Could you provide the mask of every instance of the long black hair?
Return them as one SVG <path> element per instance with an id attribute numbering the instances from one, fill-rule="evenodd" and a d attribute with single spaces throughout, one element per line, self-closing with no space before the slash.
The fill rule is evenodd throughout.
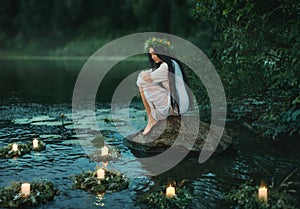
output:
<path id="1" fill-rule="evenodd" d="M 185 87 L 186 90 L 189 98 L 189 110 L 192 110 L 194 106 L 192 92 L 190 91 L 189 84 L 182 66 L 183 66 L 181 62 L 175 58 L 172 57 L 167 54 L 169 53 L 164 50 L 159 49 L 159 51 L 156 47 L 153 52 L 164 62 L 168 65 L 168 69 L 169 73 L 168 72 L 169 79 L 169 83 L 171 99 L 171 105 L 173 109 L 174 110 L 178 109 L 178 113 L 180 113 L 179 98 L 178 92 L 177 92 L 175 84 L 175 68 L 174 64 L 172 60 L 176 62 L 178 64 L 182 74 L 184 83 L 189 87 L 187 88 Z M 153 71 L 157 69 L 162 63 L 163 62 L 157 63 L 155 63 L 150 53 L 148 53 L 148 57 L 151 67 Z"/>

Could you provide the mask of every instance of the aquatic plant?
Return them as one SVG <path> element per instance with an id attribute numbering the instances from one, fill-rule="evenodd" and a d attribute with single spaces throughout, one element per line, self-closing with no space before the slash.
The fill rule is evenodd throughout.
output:
<path id="1" fill-rule="evenodd" d="M 61 113 L 60 116 L 62 125 L 64 128 L 65 123 L 64 125 L 64 120 L 65 116 L 64 113 Z"/>

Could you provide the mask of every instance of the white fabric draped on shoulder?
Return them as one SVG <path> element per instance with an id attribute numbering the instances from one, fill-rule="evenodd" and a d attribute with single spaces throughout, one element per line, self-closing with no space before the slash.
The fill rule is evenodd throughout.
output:
<path id="1" fill-rule="evenodd" d="M 178 94 L 178 101 L 177 102 L 179 106 L 180 112 L 180 114 L 184 114 L 184 113 L 188 112 L 189 108 L 189 97 L 186 89 L 186 85 L 184 82 L 182 72 L 180 68 L 180 67 L 176 61 L 172 60 L 173 65 L 174 63 L 175 73 L 175 87 Z"/>

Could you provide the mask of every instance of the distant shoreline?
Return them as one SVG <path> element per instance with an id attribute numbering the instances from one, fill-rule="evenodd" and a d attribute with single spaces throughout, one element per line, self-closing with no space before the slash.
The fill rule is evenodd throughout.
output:
<path id="1" fill-rule="evenodd" d="M 92 57 L 93 56 L 87 57 L 89 56 L 29 56 L 11 55 L 0 55 L 0 60 L 46 60 L 44 61 L 51 60 L 73 60 L 86 61 Z M 142 61 L 146 60 L 139 57 L 133 57 L 125 58 L 114 56 L 112 57 L 93 57 L 93 59 L 100 60 L 120 61 Z"/>

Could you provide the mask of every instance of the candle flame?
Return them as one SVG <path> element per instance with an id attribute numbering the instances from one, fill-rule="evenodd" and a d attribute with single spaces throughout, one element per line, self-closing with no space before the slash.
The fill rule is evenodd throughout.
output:
<path id="1" fill-rule="evenodd" d="M 100 193 L 96 195 L 99 197 L 103 197 L 105 193 L 104 191 L 103 193 Z"/>

